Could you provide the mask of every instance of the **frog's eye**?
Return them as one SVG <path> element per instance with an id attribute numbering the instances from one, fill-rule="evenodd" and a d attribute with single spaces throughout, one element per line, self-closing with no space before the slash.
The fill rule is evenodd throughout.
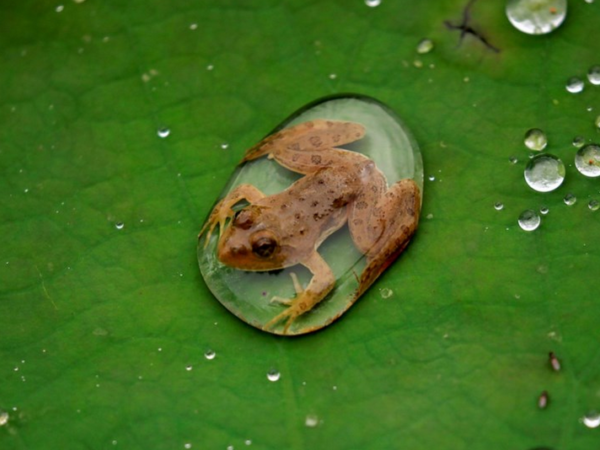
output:
<path id="1" fill-rule="evenodd" d="M 245 209 L 238 212 L 234 218 L 234 226 L 241 229 L 246 230 L 250 229 L 253 224 L 253 216 L 251 211 Z"/>
<path id="2" fill-rule="evenodd" d="M 257 256 L 264 258 L 268 258 L 273 254 L 277 247 L 277 242 L 273 234 L 270 232 L 263 230 L 263 231 L 256 233 L 252 237 L 251 242 L 252 248 L 252 252 Z"/>

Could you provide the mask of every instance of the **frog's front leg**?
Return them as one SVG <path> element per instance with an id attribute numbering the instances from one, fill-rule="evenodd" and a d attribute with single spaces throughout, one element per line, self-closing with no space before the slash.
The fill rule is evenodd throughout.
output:
<path id="1" fill-rule="evenodd" d="M 372 283 L 394 260 L 405 249 L 417 228 L 421 204 L 419 188 L 412 179 L 405 179 L 396 183 L 386 190 L 381 185 L 385 186 L 378 178 L 380 174 L 378 170 L 373 174 L 376 182 L 372 183 L 365 188 L 349 208 L 349 217 L 348 222 L 352 238 L 356 245 L 367 257 L 367 265 L 362 274 L 357 294 L 362 294 Z"/>
<path id="2" fill-rule="evenodd" d="M 243 200 L 247 200 L 251 205 L 255 203 L 266 196 L 262 192 L 252 185 L 248 184 L 243 184 L 238 186 L 234 189 L 215 206 L 205 224 L 198 235 L 198 240 L 206 232 L 205 248 L 208 244 L 212 233 L 217 225 L 219 225 L 219 233 L 222 234 L 226 221 L 232 217 L 235 213 L 232 208 L 236 204 Z"/>
<path id="3" fill-rule="evenodd" d="M 272 328 L 280 322 L 286 320 L 282 334 L 287 334 L 290 327 L 297 317 L 309 311 L 324 298 L 333 288 L 335 284 L 335 277 L 329 266 L 315 250 L 306 261 L 302 261 L 302 264 L 309 269 L 313 276 L 306 289 L 302 289 L 293 276 L 296 297 L 292 299 L 282 299 L 276 296 L 272 301 L 288 306 L 286 310 L 276 316 L 263 327 L 264 331 Z"/>

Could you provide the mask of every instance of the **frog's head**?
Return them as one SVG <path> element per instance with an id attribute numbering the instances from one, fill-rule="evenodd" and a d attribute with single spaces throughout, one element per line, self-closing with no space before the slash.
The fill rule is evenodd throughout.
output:
<path id="1" fill-rule="evenodd" d="M 255 205 L 251 205 L 238 212 L 219 240 L 218 251 L 218 259 L 226 265 L 237 269 L 253 271 L 262 271 L 279 269 L 284 267 L 286 258 L 282 248 L 277 218 L 263 208 Z"/>

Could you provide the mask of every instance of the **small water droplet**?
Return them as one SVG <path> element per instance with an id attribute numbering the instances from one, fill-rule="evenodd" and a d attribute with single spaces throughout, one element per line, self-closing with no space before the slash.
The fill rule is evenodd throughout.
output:
<path id="1" fill-rule="evenodd" d="M 248 439 L 244 441 L 245 445 L 250 446 L 252 443 L 253 442 L 249 439 Z"/>
<path id="2" fill-rule="evenodd" d="M 510 157 L 509 158 L 509 162 L 514 165 L 518 163 L 518 159 L 516 157 L 512 156 Z"/>
<path id="3" fill-rule="evenodd" d="M 549 154 L 542 154 L 532 158 L 527 165 L 524 172 L 524 176 L 527 183 L 531 188 L 539 192 L 548 192 L 556 189 L 561 185 L 565 177 L 565 166 L 559 158 Z"/>
<path id="4" fill-rule="evenodd" d="M 532 150 L 539 151 L 543 150 L 547 145 L 547 137 L 545 133 L 539 129 L 535 128 L 527 131 L 524 138 L 524 143 L 526 147 Z"/>
<path id="5" fill-rule="evenodd" d="M 566 17 L 567 7 L 567 0 L 509 0 L 506 5 L 506 15 L 513 26 L 520 31 L 527 34 L 545 34 L 549 33 L 561 25 Z"/>
<path id="6" fill-rule="evenodd" d="M 311 428 L 313 428 L 317 426 L 319 421 L 318 416 L 310 414 L 312 415 L 307 415 L 305 419 L 305 426 Z"/>
<path id="7" fill-rule="evenodd" d="M 228 148 L 229 144 L 227 143 L 222 143 L 220 147 L 224 150 Z"/>
<path id="8" fill-rule="evenodd" d="M 421 40 L 418 44 L 416 49 L 418 54 L 424 54 L 428 53 L 433 50 L 434 46 L 434 44 L 432 40 L 426 38 Z"/>
<path id="9" fill-rule="evenodd" d="M 280 374 L 277 370 L 273 369 L 267 373 L 267 377 L 269 381 L 274 382 L 278 381 L 280 378 Z"/>
<path id="10" fill-rule="evenodd" d="M 588 144 L 579 149 L 575 157 L 575 165 L 579 172 L 588 177 L 596 177 L 600 176 L 600 146 L 593 144 Z"/>
<path id="11" fill-rule="evenodd" d="M 382 0 L 365 0 L 365 4 L 370 7 L 376 7 L 380 5 L 381 1 Z"/>
<path id="12" fill-rule="evenodd" d="M 589 81 L 594 85 L 600 85 L 600 65 L 593 65 L 588 71 L 587 76 Z"/>
<path id="13" fill-rule="evenodd" d="M 55 9 L 58 13 L 62 12 L 64 9 L 64 5 L 58 5 Z"/>
<path id="14" fill-rule="evenodd" d="M 549 400 L 549 396 L 547 391 L 543 391 L 540 395 L 538 399 L 538 406 L 540 409 L 544 409 L 548 406 Z"/>
<path id="15" fill-rule="evenodd" d="M 532 231 L 538 228 L 541 222 L 541 218 L 535 211 L 531 210 L 524 210 L 520 215 L 518 219 L 518 223 L 521 228 L 526 231 Z"/>
<path id="16" fill-rule="evenodd" d="M 208 64 L 206 69 L 209 71 L 212 71 L 214 69 L 214 65 L 210 64 Z"/>
<path id="17" fill-rule="evenodd" d="M 387 288 L 382 288 L 380 291 L 381 297 L 385 299 L 386 299 L 392 296 L 393 292 L 391 289 Z"/>
<path id="18" fill-rule="evenodd" d="M 597 128 L 600 128 L 600 116 L 597 116 L 594 123 Z"/>
<path id="19" fill-rule="evenodd" d="M 596 210 L 600 209 L 600 202 L 597 200 L 594 199 L 590 200 L 588 204 L 588 208 L 592 211 L 598 211 Z"/>
<path id="20" fill-rule="evenodd" d="M 196 30 L 198 26 L 197 23 L 194 23 L 190 24 L 189 28 L 191 29 L 189 30 Z"/>
<path id="21" fill-rule="evenodd" d="M 9 420 L 9 416 L 8 412 L 0 410 L 0 426 L 3 426 L 7 424 Z"/>
<path id="22" fill-rule="evenodd" d="M 229 445 L 227 448 L 227 450 L 234 450 L 234 446 L 233 445 Z"/>
<path id="23" fill-rule="evenodd" d="M 547 215 L 549 212 L 549 208 L 545 206 L 544 206 L 540 208 L 540 213 L 543 215 Z"/>
<path id="24" fill-rule="evenodd" d="M 165 138 L 169 136 L 170 134 L 170 129 L 164 127 L 157 130 L 157 135 L 161 138 Z"/>
<path id="25" fill-rule="evenodd" d="M 494 209 L 495 209 L 499 211 L 503 209 L 504 208 L 504 204 L 500 202 L 496 202 L 494 205 Z"/>
<path id="26" fill-rule="evenodd" d="M 576 196 L 574 194 L 570 193 L 568 193 L 563 199 L 564 203 L 569 206 L 571 206 L 575 204 L 577 200 Z"/>
<path id="27" fill-rule="evenodd" d="M 600 426 L 600 413 L 599 413 L 595 411 L 591 411 L 582 418 L 582 423 L 589 428 L 596 428 Z"/>
<path id="28" fill-rule="evenodd" d="M 583 91 L 584 87 L 584 81 L 577 77 L 572 77 L 567 81 L 566 88 L 568 92 L 573 93 L 579 93 Z"/>
<path id="29" fill-rule="evenodd" d="M 553 370 L 557 372 L 560 371 L 561 367 L 561 366 L 560 362 L 556 356 L 553 352 L 549 352 L 549 361 L 551 366 Z"/>
<path id="30" fill-rule="evenodd" d="M 204 354 L 205 358 L 208 360 L 212 360 L 215 358 L 216 354 L 213 350 L 209 349 Z"/>
<path id="31" fill-rule="evenodd" d="M 428 179 L 430 181 L 435 181 L 435 176 L 429 176 Z"/>
<path id="32" fill-rule="evenodd" d="M 184 446 L 185 449 L 190 449 L 192 448 L 192 444 L 190 443 L 185 443 Z"/>
<path id="33" fill-rule="evenodd" d="M 188 365 L 187 367 L 186 365 L 186 371 L 191 371 L 193 370 L 193 366 L 192 365 Z"/>
<path id="34" fill-rule="evenodd" d="M 115 224 L 115 228 L 118 230 L 122 230 L 124 228 L 124 224 L 123 222 L 119 222 Z"/>
<path id="35" fill-rule="evenodd" d="M 586 139 L 582 136 L 576 136 L 575 138 L 574 136 L 572 143 L 576 148 L 581 148 L 584 144 L 585 146 Z"/>
<path id="36" fill-rule="evenodd" d="M 118 440 L 114 440 L 111 442 L 113 446 L 116 446 L 118 442 L 116 441 Z"/>
<path id="37" fill-rule="evenodd" d="M 332 72 L 329 76 L 330 79 L 333 80 L 337 78 L 337 74 L 333 73 Z"/>

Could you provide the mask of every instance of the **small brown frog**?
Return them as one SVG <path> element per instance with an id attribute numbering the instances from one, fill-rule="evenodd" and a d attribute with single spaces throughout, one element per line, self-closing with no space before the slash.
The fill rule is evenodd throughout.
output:
<path id="1" fill-rule="evenodd" d="M 284 335 L 297 317 L 309 311 L 333 289 L 336 281 L 331 269 L 318 252 L 319 245 L 333 233 L 347 223 L 354 245 L 367 257 L 367 265 L 361 276 L 355 298 L 361 295 L 388 265 L 404 250 L 417 228 L 420 210 L 420 191 L 413 179 L 404 179 L 388 187 L 385 177 L 372 160 L 359 153 L 342 149 L 338 147 L 361 139 L 365 134 L 365 128 L 357 123 L 326 120 L 313 120 L 280 131 L 268 137 L 247 151 L 242 162 L 251 161 L 266 155 L 291 171 L 306 175 L 281 192 L 267 197 L 251 184 L 240 184 L 216 205 L 200 233 L 199 238 L 206 232 L 206 246 L 216 226 L 219 225 L 218 258 L 225 265 L 245 271 L 269 271 L 303 264 L 313 275 L 307 287 L 302 287 L 296 276 L 291 274 L 296 296 L 291 299 L 275 297 L 271 301 L 288 307 L 263 326 L 266 331 L 285 319 Z M 232 207 L 244 200 L 250 204 L 235 213 Z"/>

